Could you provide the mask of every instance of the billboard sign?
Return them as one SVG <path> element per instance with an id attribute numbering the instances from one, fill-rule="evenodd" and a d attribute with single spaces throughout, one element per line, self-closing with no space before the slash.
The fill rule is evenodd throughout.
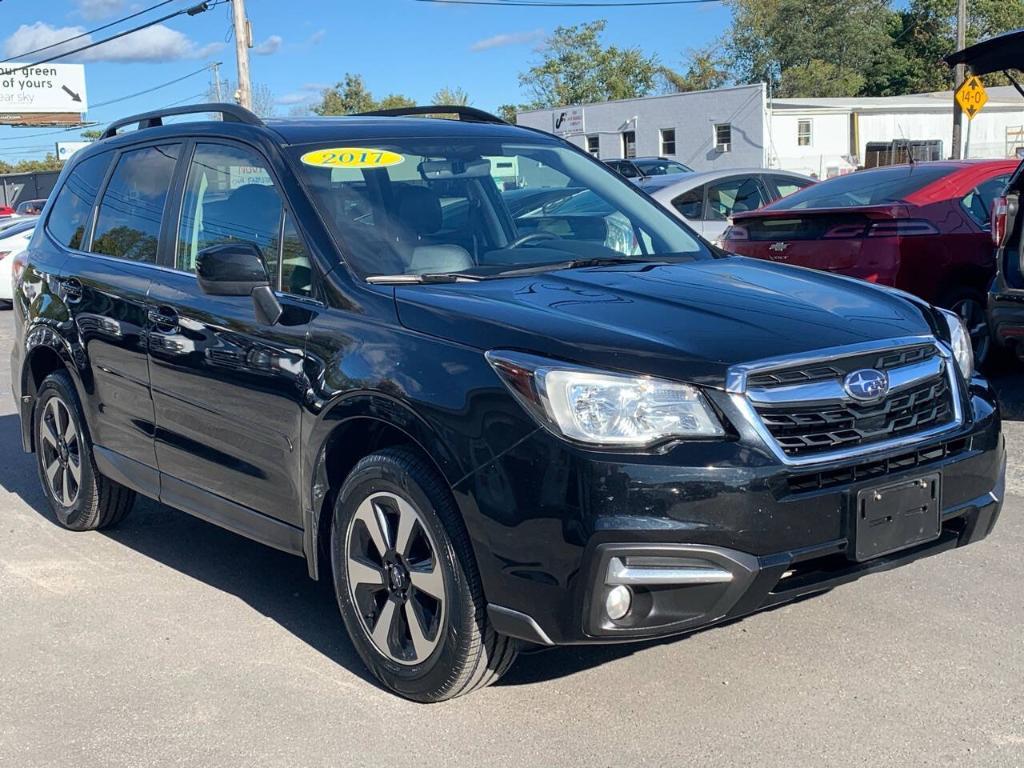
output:
<path id="1" fill-rule="evenodd" d="M 63 161 L 69 159 L 75 152 L 88 146 L 92 142 L 82 141 L 76 141 L 74 142 L 56 142 L 56 157 Z"/>
<path id="2" fill-rule="evenodd" d="M 84 65 L 55 63 L 34 65 L 11 62 L 0 64 L 0 122 L 8 124 L 28 124 L 61 123 L 68 122 L 68 117 L 77 115 L 79 122 L 87 107 Z"/>

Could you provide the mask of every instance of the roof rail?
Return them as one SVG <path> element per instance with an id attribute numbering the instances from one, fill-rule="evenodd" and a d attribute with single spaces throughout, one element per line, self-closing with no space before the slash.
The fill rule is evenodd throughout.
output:
<path id="1" fill-rule="evenodd" d="M 433 105 L 431 106 L 417 106 L 375 110 L 355 115 L 362 117 L 376 116 L 391 117 L 425 115 L 444 115 L 449 114 L 458 116 L 460 121 L 508 125 L 508 123 L 496 115 L 472 107 L 453 105 Z"/>
<path id="2" fill-rule="evenodd" d="M 105 139 L 116 135 L 118 129 L 133 124 L 138 124 L 138 129 L 162 126 L 164 117 L 187 114 L 210 113 L 220 113 L 224 122 L 235 122 L 253 125 L 263 125 L 263 121 L 251 111 L 235 104 L 227 103 L 205 103 L 161 109 L 135 115 L 118 120 L 108 125 L 99 138 Z"/>

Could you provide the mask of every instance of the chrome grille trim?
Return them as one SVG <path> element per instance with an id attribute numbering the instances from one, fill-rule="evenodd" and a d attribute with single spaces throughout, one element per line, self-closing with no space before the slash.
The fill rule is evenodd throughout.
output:
<path id="1" fill-rule="evenodd" d="M 822 405 L 855 402 L 846 392 L 841 381 L 836 379 L 804 384 L 784 385 L 767 388 L 752 388 L 746 393 L 750 400 L 757 404 L 772 406 L 791 404 L 798 405 Z M 888 394 L 893 394 L 940 375 L 945 364 L 942 358 L 937 356 L 923 362 L 892 369 L 888 371 L 889 387 Z"/>
<path id="2" fill-rule="evenodd" d="M 789 466 L 808 466 L 848 460 L 867 455 L 908 448 L 956 430 L 963 424 L 962 385 L 951 351 L 946 344 L 931 336 L 917 336 L 884 340 L 822 350 L 797 356 L 774 358 L 732 367 L 728 373 L 726 390 L 733 406 L 780 463 Z M 924 343 L 933 344 L 938 352 L 938 358 L 931 358 L 939 365 L 939 374 L 944 369 L 948 382 L 953 416 L 952 420 L 934 428 L 887 440 L 883 440 L 804 456 L 792 456 L 787 454 L 769 430 L 754 406 L 753 392 L 762 393 L 773 388 L 759 388 L 747 393 L 746 386 L 747 378 L 751 373 L 823 363 L 852 357 L 868 352 L 895 350 L 903 347 L 918 346 Z M 816 383 L 794 386 L 810 390 Z M 798 401 L 793 404 L 815 405 L 813 401 Z M 899 369 L 888 371 L 891 377 Z M 904 368 L 916 368 L 918 363 Z M 775 389 L 792 388 L 788 385 Z"/>

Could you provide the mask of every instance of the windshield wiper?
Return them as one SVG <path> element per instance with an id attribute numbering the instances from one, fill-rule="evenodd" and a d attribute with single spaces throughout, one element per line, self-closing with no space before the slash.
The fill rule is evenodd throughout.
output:
<path id="1" fill-rule="evenodd" d="M 379 275 L 367 277 L 367 282 L 373 284 L 395 285 L 410 284 L 436 284 L 460 282 L 474 282 L 484 279 L 480 276 L 462 273 L 428 273 L 424 274 L 409 274 Z"/>
<path id="2" fill-rule="evenodd" d="M 543 272 L 626 264 L 648 266 L 656 264 L 668 264 L 669 262 L 658 260 L 639 258 L 622 257 L 620 258 L 599 258 L 577 259 L 533 265 L 533 266 L 499 272 L 495 276 L 503 277 L 534 274 Z"/>

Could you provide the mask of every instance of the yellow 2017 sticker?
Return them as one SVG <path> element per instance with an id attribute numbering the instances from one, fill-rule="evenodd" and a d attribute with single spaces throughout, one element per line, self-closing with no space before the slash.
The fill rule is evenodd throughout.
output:
<path id="1" fill-rule="evenodd" d="M 362 148 L 345 147 L 316 150 L 301 155 L 301 162 L 307 165 L 319 167 L 356 169 L 381 168 L 401 164 L 406 158 L 402 155 L 391 151 L 372 148 Z"/>

